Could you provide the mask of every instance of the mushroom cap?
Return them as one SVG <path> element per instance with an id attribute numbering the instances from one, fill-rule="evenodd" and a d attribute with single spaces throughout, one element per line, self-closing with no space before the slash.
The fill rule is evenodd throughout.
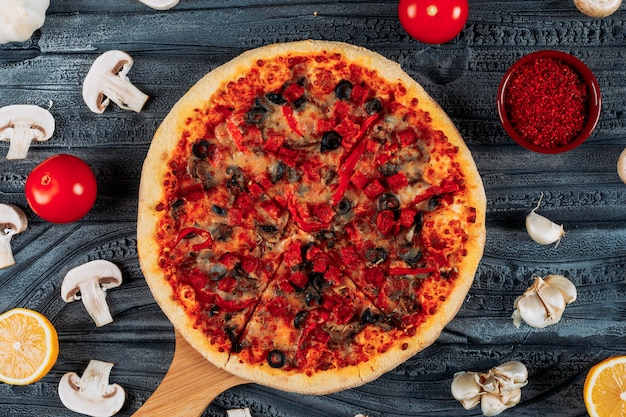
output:
<path id="1" fill-rule="evenodd" d="M 109 261 L 103 260 L 94 260 L 81 265 L 72 269 L 66 274 L 61 287 L 61 296 L 65 302 L 70 302 L 75 300 L 74 296 L 78 293 L 80 284 L 85 282 L 98 281 L 104 290 L 119 286 L 122 282 L 122 275 L 120 270 L 116 265 Z"/>
<path id="2" fill-rule="evenodd" d="M 26 229 L 28 225 L 28 221 L 26 216 L 22 209 L 14 205 L 10 204 L 0 204 L 0 224 L 5 229 L 10 225 L 10 231 L 5 235 L 12 235 L 17 234 L 22 232 Z"/>
<path id="3" fill-rule="evenodd" d="M 6 135 L 7 129 L 15 125 L 24 123 L 29 124 L 31 129 L 37 133 L 33 136 L 33 140 L 44 141 L 51 137 L 55 130 L 55 119 L 49 111 L 36 105 L 27 105 L 19 104 L 17 105 L 11 105 L 0 108 L 0 139 L 5 140 L 9 140 L 10 136 Z"/>
<path id="4" fill-rule="evenodd" d="M 119 50 L 110 50 L 100 55 L 93 63 L 84 80 L 82 92 L 84 101 L 93 112 L 101 114 L 108 105 L 110 100 L 104 96 L 101 86 L 103 84 L 102 80 L 104 77 L 117 76 L 125 76 L 132 66 L 134 61 L 130 55 L 123 51 Z"/>

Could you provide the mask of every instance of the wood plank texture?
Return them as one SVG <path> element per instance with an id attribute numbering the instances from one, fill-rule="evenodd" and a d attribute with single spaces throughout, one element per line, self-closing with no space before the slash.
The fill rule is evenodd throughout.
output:
<path id="1" fill-rule="evenodd" d="M 12 241 L 17 265 L 0 270 L 0 312 L 15 307 L 33 308 L 49 316 L 59 332 L 61 347 L 58 363 L 42 381 L 22 388 L 0 384 L 0 416 L 14 417 L 41 416 L 68 417 L 77 415 L 62 406 L 56 391 L 59 378 L 67 371 L 82 372 L 91 358 L 115 362 L 110 379 L 126 388 L 128 399 L 119 416 L 131 416 L 152 394 L 166 374 L 174 355 L 175 331 L 155 303 L 141 273 L 136 250 L 137 197 L 141 167 L 156 128 L 179 97 L 207 72 L 247 49 L 271 43 L 311 38 L 343 41 L 367 47 L 395 61 L 424 86 L 454 120 L 473 153 L 485 185 L 488 203 L 486 249 L 472 288 L 457 317 L 449 324 L 436 343 L 394 370 L 365 386 L 325 396 L 303 396 L 251 384 L 234 387 L 218 396 L 204 412 L 204 417 L 224 417 L 226 409 L 249 407 L 254 417 L 351 417 L 360 412 L 371 417 L 478 416 L 480 411 L 465 411 L 449 392 L 453 373 L 466 370 L 483 371 L 507 360 L 521 360 L 531 373 L 520 404 L 502 414 L 511 417 L 577 417 L 586 415 L 582 397 L 583 380 L 590 367 L 609 355 L 626 354 L 626 187 L 615 172 L 617 158 L 626 145 L 626 7 L 606 19 L 590 19 L 578 12 L 571 1 L 470 1 L 470 18 L 461 35 L 447 45 L 429 46 L 410 39 L 397 21 L 397 0 L 362 1 L 326 0 L 183 0 L 170 11 L 155 11 L 134 0 L 52 0 L 44 27 L 27 42 L 0 45 L 0 105 L 34 104 L 51 109 L 58 127 L 51 141 L 33 145 L 26 160 L 4 160 L 8 145 L 0 142 L 0 202 L 16 204 L 26 211 L 31 227 Z M 592 137 L 582 146 L 566 154 L 547 156 L 524 151 L 508 137 L 498 121 L 495 104 L 497 87 L 506 69 L 521 56 L 541 49 L 557 49 L 574 54 L 590 67 L 600 83 L 603 99 L 602 117 Z M 28 172 L 46 157 L 62 152 L 75 154 L 93 166 L 100 187 L 95 207 L 83 220 L 67 225 L 54 225 L 40 220 L 27 206 L 23 188 Z M 81 99 L 81 82 L 96 56 L 109 49 L 127 50 L 136 61 L 128 77 L 151 98 L 141 113 L 124 112 L 112 104 L 101 116 L 91 113 Z M 112 261 L 122 268 L 124 284 L 107 295 L 115 323 L 96 329 L 80 303 L 65 304 L 58 293 L 64 274 L 75 265 L 98 258 Z M 578 287 L 579 297 L 557 325 L 541 330 L 514 327 L 510 318 L 515 298 L 529 286 L 533 275 L 566 274 Z M 524 219 L 543 191 L 542 214 L 564 225 L 568 233 L 557 247 L 535 245 L 524 231 Z"/>

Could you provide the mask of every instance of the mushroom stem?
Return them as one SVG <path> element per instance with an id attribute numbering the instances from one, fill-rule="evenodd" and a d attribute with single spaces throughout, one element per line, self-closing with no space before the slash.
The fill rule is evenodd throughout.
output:
<path id="1" fill-rule="evenodd" d="M 58 387 L 58 391 L 61 402 L 69 409 L 78 413 L 88 415 L 94 417 L 109 417 L 115 415 L 123 406 L 125 399 L 125 391 L 119 384 L 109 384 L 109 378 L 113 363 L 96 360 L 91 360 L 80 378 L 76 373 L 72 372 L 64 374 L 59 383 Z"/>
<path id="2" fill-rule="evenodd" d="M 106 389 L 109 387 L 109 379 L 111 370 L 114 365 L 113 363 L 96 360 L 90 360 L 90 361 L 87 367 L 84 371 L 79 383 L 80 390 L 87 398 L 99 400 L 105 397 L 109 394 Z"/>
<path id="3" fill-rule="evenodd" d="M 3 229 L 5 230 L 0 230 L 0 269 L 3 268 L 14 265 L 15 261 L 10 244 L 12 234 L 7 233 L 7 229 Z"/>
<path id="4" fill-rule="evenodd" d="M 11 139 L 8 152 L 5 159 L 22 159 L 26 158 L 31 142 L 31 141 L 36 140 L 39 135 L 35 133 L 39 131 L 31 128 L 31 124 L 25 121 L 13 123 Z"/>
<path id="5" fill-rule="evenodd" d="M 116 103 L 121 108 L 127 110 L 131 110 L 139 113 L 142 109 L 149 97 L 131 83 L 129 79 L 120 73 L 116 75 L 112 74 L 106 76 L 103 84 L 102 93 L 106 98 Z M 107 106 L 104 104 L 103 109 Z"/>
<path id="6" fill-rule="evenodd" d="M 103 289 L 98 281 L 86 281 L 79 284 L 80 294 L 74 296 L 76 300 L 83 299 L 83 303 L 87 311 L 94 321 L 97 327 L 100 327 L 113 322 L 108 305 L 106 301 L 106 291 Z"/>

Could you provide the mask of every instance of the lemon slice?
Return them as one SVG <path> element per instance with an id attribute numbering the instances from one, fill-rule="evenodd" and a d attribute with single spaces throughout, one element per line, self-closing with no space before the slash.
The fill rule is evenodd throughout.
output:
<path id="1" fill-rule="evenodd" d="M 606 359 L 591 368 L 586 378 L 584 386 L 584 401 L 588 412 L 591 417 L 621 417 L 626 416 L 626 356 L 619 356 Z"/>
<path id="2" fill-rule="evenodd" d="M 15 308 L 0 315 L 0 381 L 13 385 L 25 385 L 33 383 L 44 377 L 50 370 L 56 361 L 59 349 L 57 332 L 49 320 L 42 314 L 32 310 L 21 308 Z"/>

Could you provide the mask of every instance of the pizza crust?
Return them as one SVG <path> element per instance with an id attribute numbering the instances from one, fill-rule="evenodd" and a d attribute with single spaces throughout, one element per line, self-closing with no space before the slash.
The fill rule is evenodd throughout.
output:
<path id="1" fill-rule="evenodd" d="M 370 381 L 399 365 L 435 341 L 445 326 L 458 312 L 472 284 L 474 275 L 482 255 L 485 241 L 485 212 L 486 200 L 481 180 L 469 150 L 449 117 L 418 83 L 407 75 L 399 65 L 372 51 L 359 47 L 337 42 L 307 40 L 298 42 L 270 45 L 246 52 L 208 73 L 177 102 L 156 132 L 143 167 L 139 196 L 138 225 L 137 233 L 139 257 L 143 273 L 156 301 L 174 326 L 189 343 L 212 363 L 242 378 L 279 389 L 310 394 L 324 394 L 357 386 Z M 397 346 L 357 366 L 317 373 L 312 376 L 279 370 L 266 366 L 251 367 L 238 361 L 237 356 L 215 350 L 201 332 L 194 330 L 194 323 L 175 298 L 172 289 L 158 263 L 161 249 L 156 238 L 159 216 L 155 208 L 164 195 L 160 179 L 164 177 L 173 150 L 185 127 L 185 122 L 194 109 L 206 107 L 207 99 L 227 82 L 239 78 L 240 74 L 246 73 L 257 60 L 270 59 L 278 55 L 293 53 L 319 53 L 322 49 L 340 53 L 348 60 L 373 69 L 392 83 L 401 82 L 407 89 L 407 94 L 398 100 L 407 106 L 413 97 L 419 99 L 419 106 L 430 114 L 433 127 L 446 133 L 448 140 L 459 148 L 457 157 L 466 176 L 466 187 L 471 189 L 471 197 L 467 204 L 476 208 L 476 221 L 468 232 L 467 255 L 458 267 L 459 271 L 454 290 L 430 320 L 420 327 L 419 333 L 404 349 Z"/>

